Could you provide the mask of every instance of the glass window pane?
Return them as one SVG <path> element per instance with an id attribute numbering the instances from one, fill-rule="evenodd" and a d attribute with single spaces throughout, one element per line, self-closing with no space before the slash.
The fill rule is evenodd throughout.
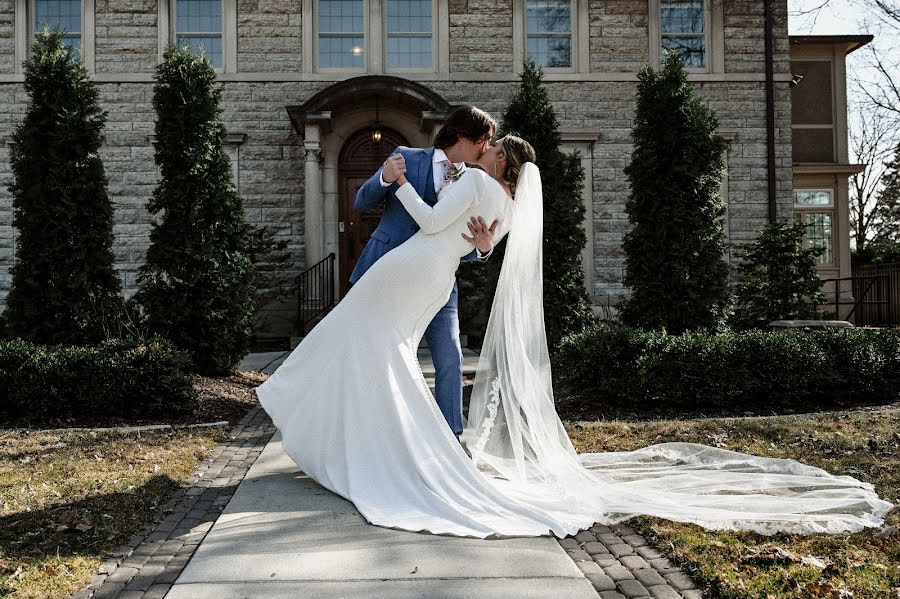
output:
<path id="1" fill-rule="evenodd" d="M 388 0 L 388 33 L 432 33 L 432 8 L 433 0 Z"/>
<path id="2" fill-rule="evenodd" d="M 177 33 L 222 33 L 222 0 L 177 0 L 176 4 L 177 18 Z"/>
<path id="3" fill-rule="evenodd" d="M 832 203 L 832 192 L 829 190 L 798 190 L 794 192 L 794 201 L 796 205 L 823 205 L 830 206 Z"/>
<path id="4" fill-rule="evenodd" d="M 35 33 L 43 30 L 45 26 L 52 30 L 58 30 L 73 34 L 81 34 L 81 0 L 35 0 Z"/>
<path id="5" fill-rule="evenodd" d="M 319 33 L 356 33 L 362 35 L 363 31 L 363 0 L 319 0 Z"/>
<path id="6" fill-rule="evenodd" d="M 201 50 L 204 51 L 208 61 L 216 68 L 221 68 L 223 63 L 222 39 L 221 35 L 197 35 L 193 36 L 177 35 L 176 42 L 178 46 L 188 45 L 197 56 L 201 55 Z"/>
<path id="7" fill-rule="evenodd" d="M 830 213 L 801 213 L 796 216 L 797 220 L 806 224 L 806 234 L 803 241 L 803 248 L 818 247 L 824 249 L 817 259 L 817 264 L 832 264 L 834 261 L 832 231 L 832 217 Z"/>
<path id="8" fill-rule="evenodd" d="M 432 67 L 432 59 L 433 53 L 432 38 L 427 36 L 391 36 L 388 40 L 388 65 L 395 68 L 419 68 L 423 69 Z"/>
<path id="9" fill-rule="evenodd" d="M 705 41 L 703 36 L 676 36 L 664 35 L 662 38 L 662 47 L 663 51 L 674 50 L 680 54 L 684 62 L 685 68 L 701 68 L 705 66 Z"/>
<path id="10" fill-rule="evenodd" d="M 529 58 L 533 59 L 538 66 L 545 67 L 571 67 L 571 36 L 535 36 L 529 35 L 527 42 L 527 49 Z"/>
<path id="11" fill-rule="evenodd" d="M 661 32 L 666 33 L 699 33 L 704 32 L 704 0 L 662 0 L 660 5 L 661 11 Z"/>
<path id="12" fill-rule="evenodd" d="M 319 66 L 330 68 L 362 68 L 364 64 L 364 38 L 359 36 L 320 35 L 319 44 Z"/>
<path id="13" fill-rule="evenodd" d="M 571 32 L 571 0 L 528 0 L 526 17 L 529 33 Z"/>

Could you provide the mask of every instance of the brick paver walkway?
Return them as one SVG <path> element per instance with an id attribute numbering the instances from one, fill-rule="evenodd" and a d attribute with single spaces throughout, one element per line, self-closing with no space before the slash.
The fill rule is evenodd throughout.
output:
<path id="1" fill-rule="evenodd" d="M 161 599 L 168 591 L 231 498 L 249 468 L 259 455 L 275 431 L 268 416 L 260 406 L 249 412 L 231 432 L 230 439 L 217 446 L 191 479 L 187 481 L 162 508 L 162 512 L 167 514 L 161 522 L 149 525 L 112 554 L 103 564 L 88 586 L 74 595 L 72 599 L 106 599 L 110 598 L 131 599 Z"/>
<path id="2" fill-rule="evenodd" d="M 612 526 L 596 525 L 587 530 L 560 540 L 560 544 L 586 576 L 603 599 L 633 599 L 642 598 L 665 599 L 700 599 L 702 595 L 688 575 L 664 555 L 648 545 L 644 537 L 627 525 L 616 525 Z"/>

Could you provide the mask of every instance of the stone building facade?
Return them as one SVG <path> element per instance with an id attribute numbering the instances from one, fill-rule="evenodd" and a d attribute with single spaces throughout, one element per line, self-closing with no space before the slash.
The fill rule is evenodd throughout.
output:
<path id="1" fill-rule="evenodd" d="M 372 218 L 352 212 L 352 194 L 361 177 L 392 148 L 368 143 L 375 121 L 388 141 L 427 147 L 446 112 L 458 103 L 475 104 L 499 116 L 516 88 L 523 58 L 530 55 L 545 65 L 545 82 L 560 119 L 565 148 L 580 151 L 587 175 L 583 192 L 588 243 L 583 258 L 586 286 L 596 306 L 614 305 L 624 296 L 622 238 L 628 224 L 624 209 L 629 187 L 622 172 L 630 157 L 636 74 L 643 63 L 658 65 L 661 46 L 678 46 L 692 65 L 690 77 L 704 101 L 719 115 L 721 132 L 729 141 L 724 192 L 729 200 L 725 232 L 736 246 L 751 239 L 770 219 L 764 2 L 753 0 L 223 0 L 0 0 L 0 137 L 9 140 L 26 107 L 22 68 L 35 28 L 46 22 L 64 27 L 99 85 L 109 117 L 103 154 L 115 211 L 115 255 L 126 296 L 135 292 L 137 270 L 143 262 L 152 218 L 144 209 L 158 178 L 153 158 L 152 76 L 166 45 L 177 40 L 208 48 L 224 89 L 224 119 L 237 184 L 250 222 L 274 228 L 288 243 L 292 260 L 285 274 L 296 275 L 334 252 L 336 256 L 336 288 L 348 277 L 354 256 L 372 230 Z M 770 0 L 773 22 L 774 208 L 780 218 L 794 214 L 790 51 L 786 0 Z M 15 242 L 10 197 L 4 185 L 0 192 L 0 307 L 10 286 Z M 296 299 L 270 306 L 271 325 L 259 335 L 290 335 L 295 331 Z M 0 175 L 9 179 L 9 146 L 0 144 Z"/>

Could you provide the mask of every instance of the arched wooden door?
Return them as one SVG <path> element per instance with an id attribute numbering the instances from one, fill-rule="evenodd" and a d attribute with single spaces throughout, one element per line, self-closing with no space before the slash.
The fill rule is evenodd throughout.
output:
<path id="1" fill-rule="evenodd" d="M 339 160 L 339 227 L 340 261 L 339 265 L 340 287 L 340 297 L 344 296 L 350 289 L 349 278 L 372 232 L 377 226 L 385 207 L 380 206 L 376 212 L 360 213 L 354 209 L 354 200 L 358 190 L 380 167 L 389 154 L 396 146 L 409 144 L 401 134 L 391 129 L 382 128 L 382 139 L 380 143 L 373 143 L 371 129 L 365 128 L 358 131 L 349 138 L 342 149 Z"/>

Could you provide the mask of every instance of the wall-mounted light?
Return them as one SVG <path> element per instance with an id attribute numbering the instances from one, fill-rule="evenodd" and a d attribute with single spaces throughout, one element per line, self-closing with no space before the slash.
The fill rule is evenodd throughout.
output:
<path id="1" fill-rule="evenodd" d="M 375 100 L 375 120 L 372 126 L 372 140 L 373 144 L 380 144 L 382 139 L 381 125 L 379 121 L 378 114 L 378 98 L 376 95 Z"/>

